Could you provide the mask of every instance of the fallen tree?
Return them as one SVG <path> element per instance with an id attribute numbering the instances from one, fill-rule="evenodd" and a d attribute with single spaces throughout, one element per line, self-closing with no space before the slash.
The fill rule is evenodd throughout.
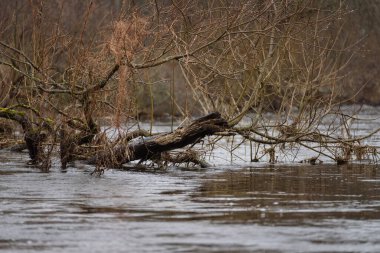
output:
<path id="1" fill-rule="evenodd" d="M 66 15 L 79 8 L 66 9 L 54 16 L 56 5 L 48 1 L 26 2 L 22 5 L 23 12 L 9 5 L 8 19 L 26 14 L 27 18 L 16 18 L 17 23 L 5 21 L 0 42 L 0 119 L 17 122 L 21 129 L 13 132 L 22 133 L 23 143 L 12 150 L 28 149 L 31 162 L 47 171 L 50 166 L 50 155 L 54 150 L 60 158 L 62 170 L 74 160 L 88 160 L 99 167 L 119 167 L 131 161 L 152 161 L 157 164 L 194 163 L 204 167 L 208 166 L 199 157 L 193 146 L 207 136 L 217 135 L 204 146 L 213 148 L 217 141 L 225 137 L 231 139 L 226 149 L 232 154 L 240 145 L 250 144 L 252 162 L 261 160 L 262 156 L 269 156 L 269 163 L 277 163 L 277 154 L 287 149 L 306 148 L 317 154 L 310 161 L 317 161 L 321 155 L 340 163 L 356 158 L 360 160 L 368 153 L 377 154 L 376 147 L 366 146 L 361 137 L 350 136 L 350 123 L 353 118 L 341 112 L 338 83 L 344 76 L 343 70 L 351 58 L 353 48 L 344 39 L 341 22 L 350 11 L 342 4 L 323 3 L 314 0 L 302 1 L 238 1 L 232 5 L 225 1 L 216 1 L 205 5 L 203 1 L 183 1 L 179 4 L 165 4 L 159 1 L 147 1 L 143 9 L 136 5 L 122 11 L 113 18 L 108 8 L 93 8 L 95 2 L 77 1 L 78 6 L 86 7 L 83 26 L 73 23 L 72 29 L 67 28 L 65 21 L 60 24 L 49 18 L 63 15 L 61 20 L 70 20 Z M 158 115 L 155 105 L 162 105 L 161 113 L 170 114 L 173 127 L 175 118 L 185 120 L 194 115 L 206 115 L 169 133 L 152 134 L 152 129 Z M 139 124 L 139 113 L 150 115 L 150 131 L 132 131 L 128 128 Z M 110 138 L 100 126 L 110 127 L 115 134 Z M 0 144 L 8 141 L 0 138 Z"/>
<path id="2" fill-rule="evenodd" d="M 175 163 L 183 163 L 190 162 L 197 163 L 199 162 L 201 166 L 205 166 L 205 163 L 203 163 L 194 156 L 190 155 L 185 156 L 185 155 L 172 156 L 165 152 L 185 147 L 191 144 L 195 144 L 207 136 L 223 131 L 228 125 L 226 120 L 222 118 L 219 113 L 212 113 L 193 121 L 188 125 L 182 127 L 178 127 L 175 131 L 145 138 L 141 136 L 123 144 L 123 142 L 108 150 L 99 152 L 89 160 L 90 163 L 106 167 L 119 167 L 124 164 L 136 160 L 140 160 L 140 162 L 148 160 L 162 160 Z"/>

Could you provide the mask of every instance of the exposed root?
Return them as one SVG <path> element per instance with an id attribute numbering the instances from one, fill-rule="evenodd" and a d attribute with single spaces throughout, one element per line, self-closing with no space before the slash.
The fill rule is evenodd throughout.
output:
<path id="1" fill-rule="evenodd" d="M 24 148 L 22 149 L 26 149 L 26 148 L 25 144 L 20 144 L 21 141 L 10 138 L 4 137 L 5 136 L 0 136 L 0 149 L 10 148 L 12 152 L 13 151 L 17 151 L 12 148 L 19 145 L 23 145 Z"/>
<path id="2" fill-rule="evenodd" d="M 91 177 L 92 175 L 99 176 L 103 175 L 105 170 L 105 168 L 103 167 L 96 166 L 96 168 L 90 173 Z"/>
<path id="3" fill-rule="evenodd" d="M 307 163 L 313 165 L 321 164 L 324 162 L 317 157 L 312 157 L 301 161 L 299 162 L 301 163 Z"/>
<path id="4" fill-rule="evenodd" d="M 195 151 L 190 149 L 183 151 L 179 151 L 163 152 L 161 155 L 161 160 L 165 162 L 163 163 L 167 163 L 169 162 L 175 165 L 180 164 L 186 164 L 188 167 L 190 163 L 191 163 L 195 165 L 199 165 L 202 168 L 207 168 L 212 166 L 198 156 L 200 155 Z"/>

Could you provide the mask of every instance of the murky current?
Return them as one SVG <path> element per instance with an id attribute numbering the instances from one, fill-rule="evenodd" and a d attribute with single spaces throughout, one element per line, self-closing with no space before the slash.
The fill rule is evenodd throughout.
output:
<path id="1" fill-rule="evenodd" d="M 0 252 L 374 252 L 380 252 L 380 166 L 353 164 L 341 166 L 326 164 L 316 166 L 292 164 L 270 166 L 265 163 L 253 167 L 232 165 L 199 170 L 184 169 L 171 167 L 164 171 L 131 171 L 109 170 L 101 177 L 90 176 L 93 167 L 77 163 L 65 172 L 60 171 L 57 164 L 50 173 L 41 173 L 36 169 L 25 165 L 28 158 L 26 154 L 17 154 L 0 150 Z"/>

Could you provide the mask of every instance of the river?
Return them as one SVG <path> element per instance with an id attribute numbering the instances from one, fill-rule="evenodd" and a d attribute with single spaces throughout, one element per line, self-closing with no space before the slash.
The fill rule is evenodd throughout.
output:
<path id="1" fill-rule="evenodd" d="M 63 172 L 59 169 L 58 162 L 54 162 L 51 172 L 43 173 L 32 167 L 26 166 L 27 155 L 1 150 L 0 158 L 0 252 L 272 252 L 380 252 L 380 166 L 373 164 L 351 164 L 338 166 L 329 162 L 314 166 L 295 163 L 280 163 L 272 166 L 265 162 L 256 164 L 232 162 L 207 169 L 198 169 L 170 167 L 165 170 L 143 170 L 134 169 L 126 171 L 113 169 L 107 170 L 103 176 L 90 176 L 93 167 L 78 162 Z M 379 139 L 375 136 L 373 142 Z"/>

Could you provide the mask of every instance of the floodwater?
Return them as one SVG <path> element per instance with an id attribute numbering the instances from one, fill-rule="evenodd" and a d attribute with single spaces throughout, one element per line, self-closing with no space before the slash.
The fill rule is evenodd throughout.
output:
<path id="1" fill-rule="evenodd" d="M 0 252 L 271 252 L 380 252 L 380 167 L 376 165 L 350 164 L 341 166 L 326 164 L 312 166 L 293 163 L 274 165 L 264 163 L 253 165 L 241 165 L 217 166 L 207 169 L 191 169 L 171 167 L 163 171 L 108 170 L 100 177 L 90 175 L 94 167 L 78 163 L 62 173 L 56 164 L 50 173 L 42 173 L 35 168 L 26 166 L 27 155 L 13 153 L 3 150 L 0 154 Z"/>
<path id="2" fill-rule="evenodd" d="M 152 172 L 108 170 L 102 177 L 90 176 L 91 167 L 70 168 L 65 174 L 54 168 L 51 173 L 41 173 L 36 169 L 25 167 L 26 156 L 2 152 L 0 156 L 0 252 L 7 252 L 380 252 L 380 169 L 376 166 L 352 165 L 338 166 L 334 165 L 316 166 L 278 166 L 258 168 L 223 168 L 195 171 L 172 168 L 162 172 Z"/>

